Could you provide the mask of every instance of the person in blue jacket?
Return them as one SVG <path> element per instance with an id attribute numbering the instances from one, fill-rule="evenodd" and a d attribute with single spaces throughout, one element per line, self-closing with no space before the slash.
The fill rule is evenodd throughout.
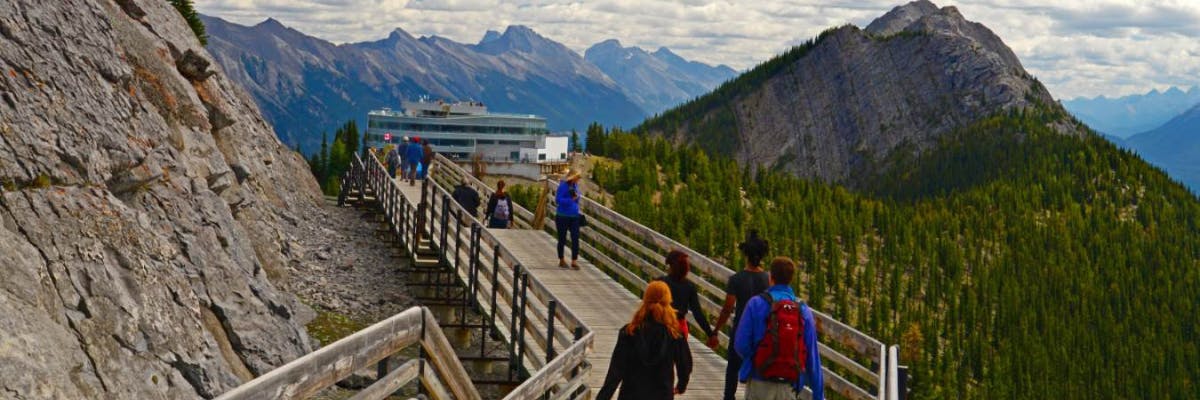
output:
<path id="1" fill-rule="evenodd" d="M 407 148 L 405 154 L 405 161 L 410 185 L 415 185 L 415 180 L 417 176 L 418 164 L 424 157 L 424 152 L 422 147 L 420 144 L 420 138 L 414 136 Z"/>
<path id="2" fill-rule="evenodd" d="M 559 185 L 556 194 L 556 201 L 557 205 L 555 219 L 557 238 L 557 252 L 560 267 L 566 268 L 567 264 L 564 258 L 565 241 L 568 233 L 571 237 L 571 250 L 572 260 L 569 266 L 574 269 L 579 269 L 577 262 L 579 251 L 579 237 L 581 225 L 581 217 L 579 205 L 580 197 L 578 183 L 581 177 L 577 171 L 569 171 Z"/>
<path id="3" fill-rule="evenodd" d="M 804 326 L 803 339 L 807 352 L 804 371 L 795 382 L 778 382 L 766 380 L 754 371 L 755 354 L 765 334 L 771 306 L 766 300 L 758 296 L 751 299 L 746 306 L 742 319 L 738 324 L 734 342 L 735 351 L 745 360 L 739 372 L 739 381 L 747 383 L 746 400 L 757 400 L 791 399 L 806 386 L 812 390 L 812 400 L 824 400 L 823 376 L 818 351 L 816 325 L 811 311 L 808 306 L 797 299 L 790 284 L 796 269 L 794 261 L 785 257 L 776 257 L 770 264 L 770 286 L 767 291 L 775 301 L 789 299 L 800 304 L 800 311 Z"/>

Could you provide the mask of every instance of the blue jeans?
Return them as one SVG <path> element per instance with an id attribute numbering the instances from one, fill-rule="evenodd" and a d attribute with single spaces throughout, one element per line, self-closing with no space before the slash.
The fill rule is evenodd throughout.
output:
<path id="1" fill-rule="evenodd" d="M 563 259 L 566 237 L 569 231 L 571 239 L 572 260 L 577 260 L 579 251 L 580 220 L 579 216 L 556 216 L 555 220 L 557 235 L 557 252 L 559 259 Z"/>
<path id="2" fill-rule="evenodd" d="M 488 228 L 499 229 L 507 229 L 509 225 L 509 221 L 508 220 L 493 218 L 489 218 Z"/>

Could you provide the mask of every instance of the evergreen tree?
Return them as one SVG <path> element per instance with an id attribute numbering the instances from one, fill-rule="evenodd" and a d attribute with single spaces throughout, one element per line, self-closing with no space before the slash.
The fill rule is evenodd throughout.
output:
<path id="1" fill-rule="evenodd" d="M 193 32 L 202 45 L 207 45 L 207 36 L 204 25 L 194 7 L 192 0 L 168 0 L 186 21 Z"/>
<path id="2" fill-rule="evenodd" d="M 570 138 L 570 143 L 571 151 L 576 152 L 580 152 L 583 150 L 582 146 L 578 132 L 573 129 L 572 130 Z"/>

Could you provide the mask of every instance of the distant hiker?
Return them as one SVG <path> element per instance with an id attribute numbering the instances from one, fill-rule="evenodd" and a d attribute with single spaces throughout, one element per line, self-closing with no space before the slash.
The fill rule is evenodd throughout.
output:
<path id="1" fill-rule="evenodd" d="M 824 400 L 823 377 L 817 343 L 817 333 L 812 313 L 805 303 L 797 299 L 790 284 L 796 270 L 795 263 L 787 257 L 777 257 L 770 262 L 770 287 L 766 292 L 749 300 L 735 334 L 734 349 L 744 361 L 738 374 L 740 381 L 747 382 L 746 399 L 758 400 L 795 399 L 795 393 L 807 386 L 813 391 L 812 400 Z"/>
<path id="2" fill-rule="evenodd" d="M 424 140 L 422 143 L 422 163 L 423 167 L 422 174 L 422 180 L 429 175 L 432 163 L 435 153 L 430 144 L 429 140 Z"/>
<path id="3" fill-rule="evenodd" d="M 610 400 L 619 386 L 621 390 L 617 400 L 668 400 L 686 391 L 692 369 L 692 358 L 686 347 L 687 336 L 678 330 L 670 290 L 665 283 L 656 281 L 649 284 L 643 295 L 641 304 L 630 322 L 619 330 L 617 342 L 613 351 L 605 380 L 597 396 L 596 400 Z"/>
<path id="4" fill-rule="evenodd" d="M 488 222 L 488 228 L 503 229 L 507 229 L 512 227 L 513 221 L 512 214 L 514 209 L 512 201 L 505 190 L 506 183 L 501 179 L 497 184 L 497 189 L 489 199 L 486 211 L 486 215 Z"/>
<path id="5" fill-rule="evenodd" d="M 401 159 L 401 155 L 398 148 L 394 147 L 386 154 L 386 163 L 388 170 L 390 179 L 394 179 L 396 176 L 396 172 L 402 163 Z"/>
<path id="6" fill-rule="evenodd" d="M 473 218 L 477 216 L 477 212 L 480 201 L 479 193 L 469 185 L 469 178 L 464 177 L 460 184 L 456 185 L 453 190 L 452 195 L 456 202 L 465 209 L 467 215 Z"/>
<path id="7" fill-rule="evenodd" d="M 757 230 L 752 229 L 748 233 L 746 240 L 738 246 L 745 260 L 745 266 L 743 270 L 736 273 L 728 279 L 726 287 L 726 298 L 713 331 L 719 332 L 724 326 L 732 310 L 734 315 L 732 332 L 737 332 L 739 322 L 748 301 L 756 295 L 761 294 L 769 288 L 769 274 L 762 269 L 762 260 L 769 251 L 768 242 L 759 238 Z M 736 389 L 739 383 L 738 374 L 743 361 L 736 351 L 728 351 L 727 356 L 726 377 L 723 400 L 734 400 Z M 716 336 L 712 336 L 708 338 L 708 346 L 714 348 L 718 345 Z M 734 344 L 730 343 L 730 349 L 734 348 Z"/>
<path id="8" fill-rule="evenodd" d="M 579 269 L 577 262 L 579 250 L 579 237 L 581 225 L 581 217 L 579 204 L 580 198 L 578 185 L 581 175 L 576 171 L 568 171 L 557 188 L 556 197 L 557 206 L 556 210 L 555 221 L 557 236 L 557 251 L 560 267 L 566 268 L 567 264 L 564 258 L 564 250 L 567 234 L 570 233 L 571 239 L 571 249 L 572 259 L 570 268 Z"/>
<path id="9" fill-rule="evenodd" d="M 413 137 L 405 152 L 405 161 L 408 172 L 408 179 L 411 185 L 415 185 L 415 181 L 418 169 L 417 164 L 423 159 L 423 150 L 419 144 L 420 137 Z"/>
<path id="10" fill-rule="evenodd" d="M 401 179 L 407 175 L 407 150 L 409 138 L 405 135 L 401 140 L 396 147 L 400 160 L 400 167 Z"/>
<path id="11" fill-rule="evenodd" d="M 667 284 L 671 290 L 673 301 L 672 305 L 677 313 L 676 317 L 679 328 L 686 337 L 689 331 L 686 317 L 689 311 L 694 312 L 694 318 L 705 334 L 708 339 L 716 338 L 716 333 L 710 326 L 706 316 L 700 306 L 698 293 L 695 285 L 687 280 L 687 275 L 690 270 L 690 260 L 687 254 L 679 250 L 673 250 L 668 253 L 665 261 L 668 270 L 668 274 L 657 279 Z"/>

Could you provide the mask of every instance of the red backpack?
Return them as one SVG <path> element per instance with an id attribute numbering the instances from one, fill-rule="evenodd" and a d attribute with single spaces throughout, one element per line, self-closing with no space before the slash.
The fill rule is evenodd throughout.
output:
<path id="1" fill-rule="evenodd" d="M 780 380 L 794 383 L 805 370 L 808 351 L 804 342 L 804 323 L 801 313 L 801 306 L 795 300 L 786 300 L 774 301 L 768 292 L 760 295 L 771 308 L 767 321 L 766 331 L 755 352 L 753 362 L 755 372 L 763 378 L 771 380 Z"/>

